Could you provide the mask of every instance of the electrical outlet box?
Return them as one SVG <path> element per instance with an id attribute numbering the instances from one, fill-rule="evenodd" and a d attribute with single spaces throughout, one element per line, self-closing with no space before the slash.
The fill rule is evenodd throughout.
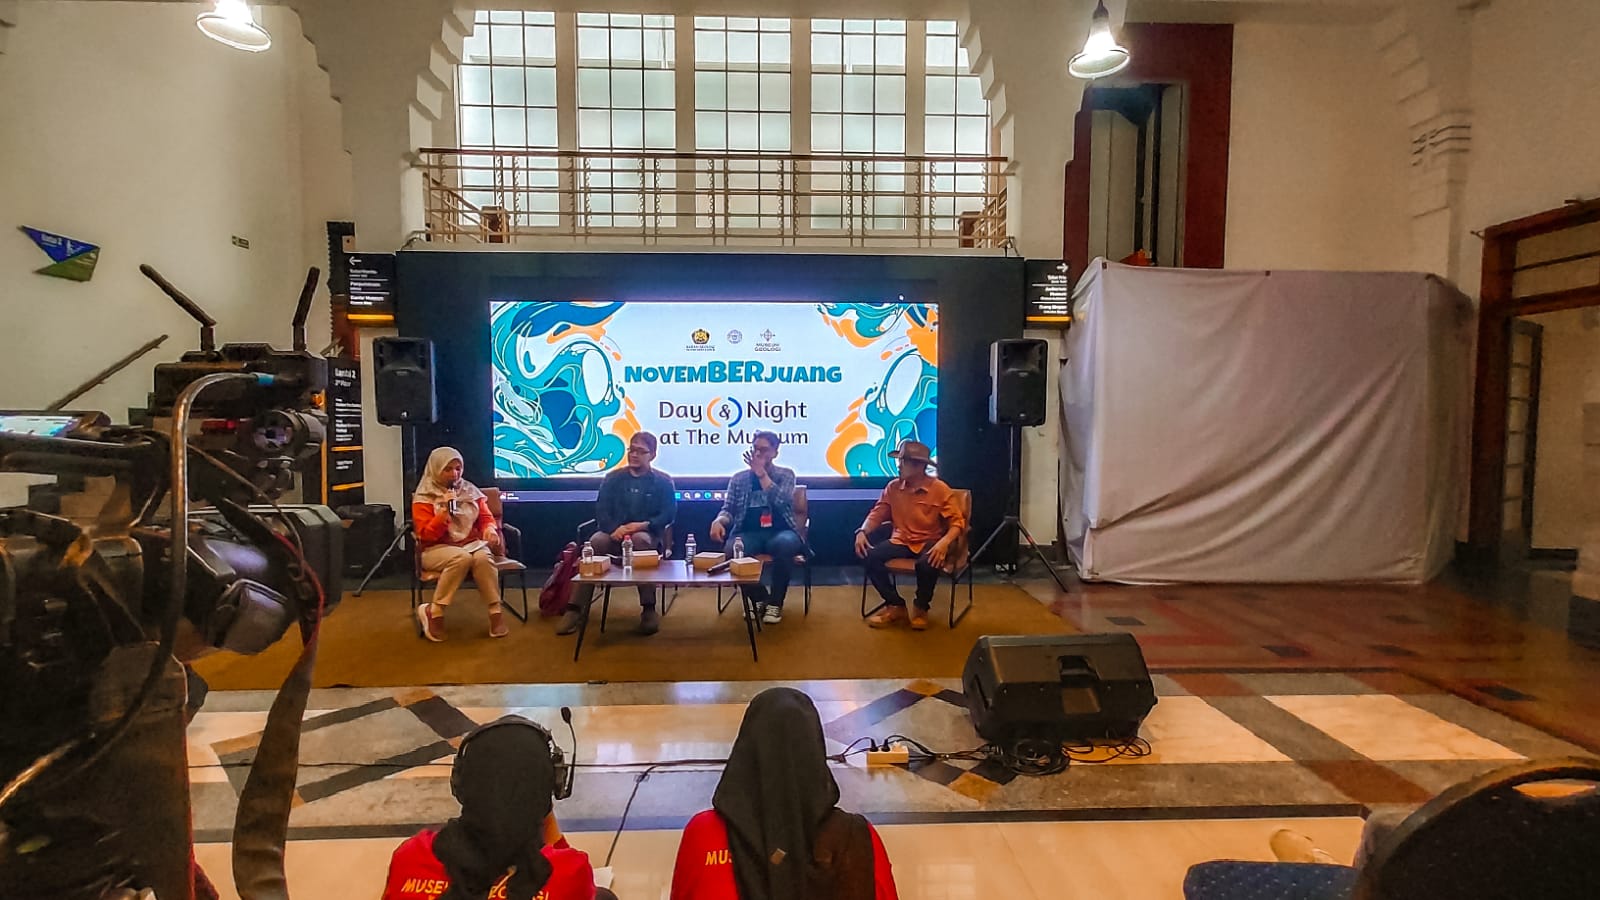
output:
<path id="1" fill-rule="evenodd" d="M 866 755 L 868 767 L 882 766 L 905 765 L 909 763 L 909 749 L 903 744 L 896 743 L 887 750 L 869 750 Z"/>

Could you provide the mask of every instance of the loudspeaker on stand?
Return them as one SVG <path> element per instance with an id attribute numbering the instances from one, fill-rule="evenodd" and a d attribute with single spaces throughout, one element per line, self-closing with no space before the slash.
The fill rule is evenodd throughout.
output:
<path id="1" fill-rule="evenodd" d="M 383 337 L 374 340 L 374 394 L 377 420 L 384 425 L 433 424 L 437 419 L 437 400 L 435 390 L 435 362 L 433 341 L 427 339 L 402 337 Z"/>
<path id="2" fill-rule="evenodd" d="M 1044 424 L 1046 411 L 1047 342 L 1039 339 L 1003 339 L 991 343 L 990 364 L 991 388 L 989 407 L 989 422 L 999 425 L 1030 426 Z"/>

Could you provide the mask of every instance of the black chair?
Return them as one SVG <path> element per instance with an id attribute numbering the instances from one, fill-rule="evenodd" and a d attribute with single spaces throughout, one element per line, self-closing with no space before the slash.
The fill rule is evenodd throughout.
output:
<path id="1" fill-rule="evenodd" d="M 950 546 L 941 574 L 950 581 L 949 627 L 954 628 L 971 609 L 974 603 L 974 577 L 970 552 L 970 526 Z M 898 575 L 916 575 L 916 559 L 892 559 L 885 565 L 893 581 Z M 963 489 L 951 491 L 954 498 L 969 524 L 971 520 L 971 491 Z M 863 577 L 860 609 L 862 618 L 866 618 L 884 607 L 885 603 L 881 602 L 869 609 L 867 605 L 869 582 Z M 884 524 L 868 539 L 874 546 L 892 534 L 892 525 Z M 964 577 L 966 582 L 968 598 L 965 604 L 957 607 L 957 589 Z"/>
<path id="2" fill-rule="evenodd" d="M 803 551 L 795 556 L 794 565 L 802 573 L 803 597 L 803 615 L 808 616 L 812 598 L 813 582 L 811 560 L 812 555 L 809 543 L 809 507 L 806 484 L 796 484 L 793 493 L 791 512 L 796 533 L 804 544 Z M 727 600 L 723 600 L 723 590 L 718 588 L 717 609 L 719 616 L 741 592 L 737 590 L 731 591 Z M 774 560 L 770 553 L 758 553 L 752 557 L 768 564 Z"/>
<path id="3" fill-rule="evenodd" d="M 1266 896 L 1310 900 L 1521 900 L 1575 900 L 1600 896 L 1600 772 L 1600 759 L 1567 758 L 1509 766 L 1454 786 L 1419 808 L 1379 843 L 1370 861 L 1358 872 L 1351 868 L 1291 863 L 1206 862 L 1190 868 L 1184 884 L 1185 900 L 1239 900 Z"/>
<path id="4" fill-rule="evenodd" d="M 489 508 L 504 539 L 506 555 L 495 559 L 495 566 L 501 577 L 502 607 L 521 622 L 527 623 L 530 608 L 527 590 L 527 566 L 521 562 L 522 538 L 520 530 L 504 521 L 502 500 L 498 487 L 483 488 Z M 427 587 L 438 580 L 440 572 L 427 570 L 422 566 L 420 548 L 413 532 L 407 538 L 412 559 L 411 602 L 413 609 L 423 601 Z M 503 587 L 506 574 L 517 575 L 522 601 L 520 612 L 511 602 Z"/>

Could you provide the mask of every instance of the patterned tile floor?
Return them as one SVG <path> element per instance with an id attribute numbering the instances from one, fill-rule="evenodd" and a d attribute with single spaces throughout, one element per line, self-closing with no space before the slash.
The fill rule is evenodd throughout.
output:
<path id="1" fill-rule="evenodd" d="M 1160 701 L 1142 729 L 1153 750 L 1149 757 L 1078 766 L 1048 778 L 1017 777 L 991 764 L 940 761 L 912 770 L 838 767 L 843 803 L 884 825 L 904 897 L 1057 896 L 1049 888 L 1065 883 L 1111 896 L 1172 896 L 1188 862 L 1224 855 L 1263 858 L 1271 828 L 1294 819 L 1330 849 L 1347 856 L 1368 808 L 1420 802 L 1450 784 L 1520 758 L 1584 753 L 1600 746 L 1600 711 L 1591 700 L 1600 654 L 1589 648 L 1588 607 L 1567 597 L 1560 572 L 1486 580 L 1455 575 L 1424 587 L 1121 587 L 1075 584 L 1064 594 L 1044 579 L 1020 583 L 1079 630 L 1134 632 L 1151 666 Z M 447 778 L 452 745 L 473 725 L 514 710 L 544 722 L 567 744 L 558 710 L 571 706 L 578 738 L 579 786 L 557 812 L 580 846 L 602 855 L 644 762 L 724 756 L 747 701 L 766 684 L 745 682 L 350 689 L 313 692 L 304 739 L 290 864 L 312 871 L 326 858 L 348 861 L 308 896 L 360 896 L 334 886 L 362 874 L 371 896 L 397 838 L 453 814 Z M 797 684 L 816 700 L 834 750 L 859 737 L 905 734 L 941 751 L 978 745 L 955 681 L 822 681 Z M 212 693 L 189 733 L 196 831 L 210 869 L 220 865 L 240 783 L 271 697 L 263 692 Z M 656 770 L 639 787 L 614 869 L 625 896 L 662 897 L 679 826 L 708 802 L 719 772 L 702 766 Z M 1057 855 L 1122 834 L 1116 850 L 1062 882 Z M 996 893 L 996 877 L 1015 889 Z"/>

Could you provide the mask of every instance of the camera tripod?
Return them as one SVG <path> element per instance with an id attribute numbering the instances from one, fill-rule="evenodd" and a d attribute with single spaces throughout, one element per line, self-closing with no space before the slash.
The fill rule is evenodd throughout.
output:
<path id="1" fill-rule="evenodd" d="M 385 565 L 393 553 L 404 545 L 408 551 L 412 551 L 411 540 L 414 534 L 412 517 L 410 511 L 410 503 L 405 503 L 402 525 L 389 545 L 365 575 L 362 581 L 351 596 L 360 597 L 370 582 Z M 408 472 L 420 474 L 417 468 L 417 444 L 415 426 L 410 426 L 410 434 L 402 433 L 402 441 L 407 444 Z"/>
<path id="2" fill-rule="evenodd" d="M 1021 475 L 1017 447 L 1017 439 L 1021 425 L 1009 425 L 1008 430 L 1008 450 L 1007 463 L 1009 482 L 1008 511 L 1001 521 L 972 555 L 971 563 L 976 564 L 1001 535 L 1012 528 L 1025 540 L 1032 553 L 1044 566 L 1063 593 L 1069 589 L 1054 565 L 1049 561 L 1020 518 Z M 1013 568 L 1013 575 L 1020 566 L 1018 562 Z"/>

